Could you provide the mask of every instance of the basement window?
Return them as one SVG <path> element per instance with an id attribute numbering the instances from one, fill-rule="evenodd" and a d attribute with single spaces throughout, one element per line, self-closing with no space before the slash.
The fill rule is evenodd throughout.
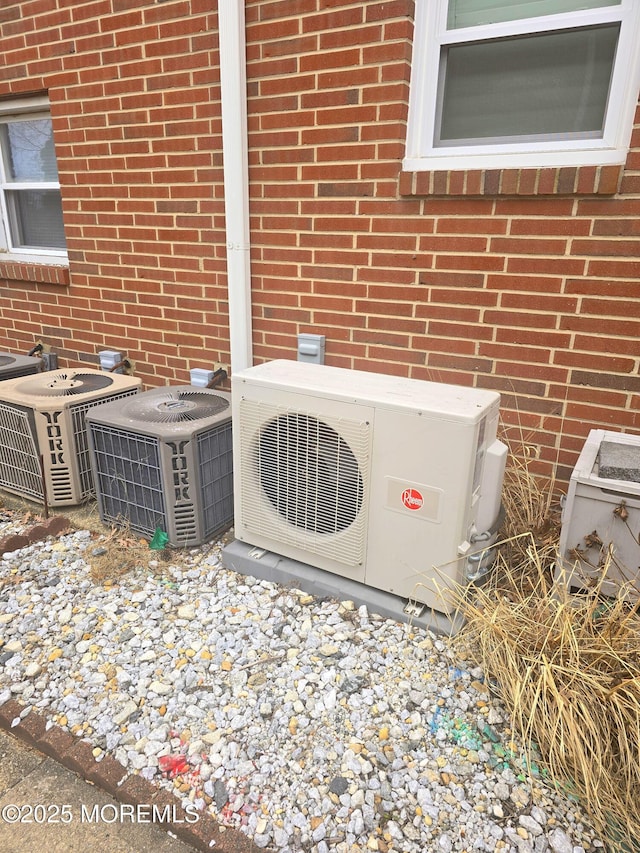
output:
<path id="1" fill-rule="evenodd" d="M 60 192 L 51 118 L 46 97 L 0 103 L 0 253 L 0 259 L 40 263 L 56 263 L 67 259 Z"/>
<path id="2" fill-rule="evenodd" d="M 406 158 L 402 167 L 407 171 L 446 169 L 513 168 L 619 164 L 626 158 L 638 94 L 640 4 L 635 0 L 417 0 Z"/>

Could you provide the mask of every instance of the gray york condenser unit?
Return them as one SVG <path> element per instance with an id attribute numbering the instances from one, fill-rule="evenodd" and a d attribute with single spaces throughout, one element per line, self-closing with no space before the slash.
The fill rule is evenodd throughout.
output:
<path id="1" fill-rule="evenodd" d="M 89 413 L 87 420 L 99 510 L 102 521 L 127 525 L 150 539 L 158 528 L 168 535 L 170 545 L 181 547 L 198 545 L 231 526 L 233 519 L 233 474 L 230 394 L 212 389 L 179 386 L 153 389 L 122 403 L 97 407 Z"/>
<path id="2" fill-rule="evenodd" d="M 51 506 L 77 504 L 94 495 L 85 421 L 86 412 L 93 406 L 108 399 L 121 398 L 137 393 L 141 380 L 128 376 L 83 368 L 50 371 L 0 382 L 0 488 L 37 501 L 47 500 Z"/>
<path id="3" fill-rule="evenodd" d="M 11 379 L 36 373 L 40 371 L 42 363 L 40 358 L 31 356 L 27 356 L 5 352 L 0 352 L 0 381 Z"/>

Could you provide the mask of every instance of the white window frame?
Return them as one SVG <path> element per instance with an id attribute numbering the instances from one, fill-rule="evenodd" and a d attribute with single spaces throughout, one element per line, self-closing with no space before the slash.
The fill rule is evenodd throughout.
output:
<path id="1" fill-rule="evenodd" d="M 620 5 L 478 26 L 446 30 L 448 0 L 416 0 L 416 12 L 406 152 L 402 167 L 406 171 L 551 167 L 622 164 L 627 156 L 640 84 L 640 0 L 622 0 Z M 511 36 L 582 27 L 620 22 L 620 33 L 602 136 L 595 138 L 537 141 L 503 142 L 448 146 L 433 144 L 436 121 L 440 57 L 443 46 Z"/>
<path id="2" fill-rule="evenodd" d="M 66 249 L 38 247 L 22 247 L 13 245 L 10 226 L 11 218 L 6 199 L 5 191 L 25 189 L 60 189 L 60 182 L 15 182 L 7 175 L 3 158 L 0 151 L 0 261 L 57 265 L 68 265 L 68 255 Z M 40 96 L 4 102 L 0 102 L 0 123 L 16 119 L 51 119 L 48 97 Z"/>

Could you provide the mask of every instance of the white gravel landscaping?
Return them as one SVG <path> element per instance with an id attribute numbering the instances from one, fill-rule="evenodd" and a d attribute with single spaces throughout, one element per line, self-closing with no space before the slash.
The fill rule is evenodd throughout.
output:
<path id="1" fill-rule="evenodd" d="M 80 530 L 0 557 L 0 704 L 13 697 L 94 746 L 95 756 L 113 755 L 121 764 L 251 837 L 259 848 L 290 853 L 501 851 L 508 853 L 595 853 L 604 847 L 575 803 L 551 790 L 535 766 L 528 775 L 500 704 L 489 694 L 482 672 L 457 659 L 448 639 L 380 617 L 347 601 L 320 600 L 302 592 L 229 572 L 221 564 L 219 543 L 172 555 L 165 563 L 150 549 L 147 566 L 110 584 L 92 580 L 88 563 L 109 541 L 87 530 Z M 0 509 L 0 536 L 20 529 L 16 515 Z"/>

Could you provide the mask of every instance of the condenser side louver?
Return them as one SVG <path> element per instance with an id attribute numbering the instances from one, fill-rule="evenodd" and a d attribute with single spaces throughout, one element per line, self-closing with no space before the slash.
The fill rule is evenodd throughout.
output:
<path id="1" fill-rule="evenodd" d="M 183 547 L 201 544 L 229 527 L 233 520 L 233 464 L 230 395 L 211 389 L 194 389 L 191 385 L 148 390 L 123 406 L 102 405 L 89 413 L 87 420 L 100 517 L 106 523 L 123 524 L 150 539 L 158 528 L 168 535 L 168 545 Z"/>

